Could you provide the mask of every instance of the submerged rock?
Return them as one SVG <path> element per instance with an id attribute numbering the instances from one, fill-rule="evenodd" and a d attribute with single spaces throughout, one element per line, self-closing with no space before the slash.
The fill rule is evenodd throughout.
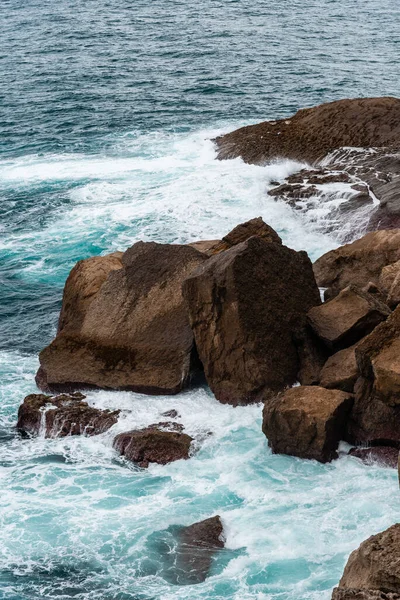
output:
<path id="1" fill-rule="evenodd" d="M 342 290 L 350 285 L 355 285 L 362 289 L 371 282 L 379 286 L 380 277 L 383 268 L 400 260 L 400 229 L 383 230 L 370 233 L 352 243 L 340 247 L 325 254 L 314 263 L 313 267 L 317 283 L 320 287 L 329 288 L 330 297 L 335 296 Z"/>
<path id="2" fill-rule="evenodd" d="M 303 252 L 296 252 L 276 241 L 255 236 L 211 258 L 188 277 L 183 285 L 183 292 L 187 303 L 198 352 L 203 365 L 208 384 L 219 401 L 236 405 L 261 400 L 266 392 L 281 390 L 286 385 L 294 383 L 299 367 L 299 361 L 293 333 L 304 326 L 307 310 L 320 303 L 319 291 L 316 285 L 308 256 Z"/>
<path id="3" fill-rule="evenodd" d="M 315 332 L 328 347 L 339 349 L 353 344 L 369 333 L 380 323 L 388 317 L 391 313 L 390 309 L 371 294 L 362 291 L 354 286 L 349 286 L 343 290 L 333 299 L 319 306 L 313 307 L 308 314 L 309 323 Z"/>
<path id="4" fill-rule="evenodd" d="M 190 447 L 193 440 L 190 436 L 184 433 L 159 429 L 158 427 L 166 424 L 156 424 L 141 430 L 134 430 L 117 435 L 113 443 L 113 447 L 123 456 L 127 459 L 137 464 L 141 467 L 148 467 L 150 463 L 156 463 L 164 465 L 177 460 L 189 458 Z"/>
<path id="5" fill-rule="evenodd" d="M 193 524 L 187 527 L 182 528 L 177 535 L 178 541 L 176 560 L 176 568 L 178 576 L 178 583 L 195 584 L 203 581 L 208 577 L 214 554 L 219 550 L 224 548 L 225 542 L 223 534 L 223 526 L 219 516 L 213 517 Z"/>
<path id="6" fill-rule="evenodd" d="M 193 337 L 181 291 L 182 281 L 198 266 L 207 260 L 207 256 L 188 246 L 170 245 L 139 242 L 127 250 L 122 257 L 122 269 L 111 271 L 87 309 L 79 331 L 70 331 L 65 327 L 52 343 L 40 353 L 41 368 L 37 381 L 41 388 L 60 391 L 83 387 L 95 387 L 132 390 L 152 394 L 175 394 L 187 385 L 192 374 L 198 366 Z"/>
<path id="7" fill-rule="evenodd" d="M 400 100 L 393 97 L 379 98 L 346 99 L 320 105 L 316 107 L 299 110 L 293 117 L 276 121 L 270 121 L 245 127 L 219 137 L 215 140 L 218 150 L 218 159 L 228 159 L 240 157 L 247 163 L 263 164 L 276 158 L 286 158 L 314 163 L 336 149 L 344 147 L 384 147 L 398 144 L 400 139 Z"/>
<path id="8" fill-rule="evenodd" d="M 400 594 L 400 524 L 396 524 L 383 532 L 370 537 L 360 545 L 358 549 L 352 552 L 349 558 L 342 577 L 339 584 L 339 589 L 376 590 L 388 594 L 392 593 L 396 594 Z"/>
<path id="9" fill-rule="evenodd" d="M 301 386 L 286 390 L 273 399 L 269 399 L 265 402 L 263 414 L 263 432 L 266 436 L 273 452 L 279 454 L 286 454 L 308 459 L 313 459 L 326 463 L 337 457 L 338 444 L 344 437 L 346 421 L 354 400 L 351 394 L 337 390 L 329 390 L 315 386 Z"/>
<path id="10" fill-rule="evenodd" d="M 113 411 L 97 409 L 88 405 L 84 400 L 85 396 L 79 393 L 69 395 L 63 394 L 56 396 L 50 396 L 42 394 L 33 394 L 26 397 L 18 412 L 18 418 L 17 429 L 31 435 L 43 435 L 47 438 L 64 437 L 70 435 L 95 435 L 105 432 L 118 421 L 119 410 Z"/>
<path id="11" fill-rule="evenodd" d="M 388 446 L 374 446 L 376 447 L 364 448 L 353 448 L 349 451 L 349 455 L 357 457 L 367 464 L 377 464 L 380 466 L 385 466 L 393 468 L 397 468 L 398 464 L 399 450 L 400 449 Z"/>

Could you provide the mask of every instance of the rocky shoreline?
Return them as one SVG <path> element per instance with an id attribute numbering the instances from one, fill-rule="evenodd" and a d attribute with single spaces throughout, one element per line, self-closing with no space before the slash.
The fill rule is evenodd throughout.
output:
<path id="1" fill-rule="evenodd" d="M 247 127 L 216 139 L 220 160 L 241 156 L 245 161 L 261 164 L 281 156 L 313 163 L 268 193 L 295 206 L 311 197 L 322 197 L 324 185 L 345 184 L 352 188 L 348 207 L 341 207 L 341 219 L 359 211 L 368 215 L 361 238 L 322 255 L 313 265 L 306 253 L 285 246 L 277 233 L 259 217 L 237 226 L 221 240 L 200 241 L 185 245 L 138 242 L 125 251 L 78 261 L 66 281 L 56 337 L 40 354 L 40 365 L 35 382 L 44 393 L 27 396 L 19 410 L 17 428 L 26 434 L 52 437 L 101 434 L 118 422 L 119 411 L 104 411 L 89 406 L 80 390 L 98 388 L 173 395 L 206 380 L 217 401 L 235 406 L 263 402 L 263 431 L 273 452 L 326 462 L 336 459 L 342 439 L 354 447 L 349 453 L 366 462 L 394 467 L 400 443 L 400 233 L 400 184 L 400 100 L 385 98 L 342 101 L 300 111 L 291 119 Z M 398 538 L 397 526 L 365 542 L 352 555 L 333 598 L 395 598 L 400 591 L 400 573 L 394 560 L 386 565 L 387 553 Z M 117 453 L 140 467 L 191 458 L 193 439 L 183 431 L 176 414 L 165 415 L 170 420 L 116 435 L 113 445 Z M 181 549 L 181 563 L 193 565 L 195 583 L 206 578 L 214 552 L 223 547 L 223 527 L 218 517 L 194 525 L 181 535 L 184 548 L 193 531 L 199 538 L 203 554 L 190 560 Z"/>

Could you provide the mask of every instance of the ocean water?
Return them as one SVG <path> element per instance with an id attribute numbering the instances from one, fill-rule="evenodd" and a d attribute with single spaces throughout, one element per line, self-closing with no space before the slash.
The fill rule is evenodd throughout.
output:
<path id="1" fill-rule="evenodd" d="M 289 115 L 299 108 L 342 97 L 400 95 L 398 72 L 400 12 L 393 0 L 283 0 L 277 4 L 266 0 L 186 0 L 84 0 L 2 0 L 0 38 L 0 482 L 0 597 L 9 600 L 63 599 L 130 600 L 176 599 L 293 600 L 328 599 L 350 553 L 363 539 L 397 522 L 400 505 L 395 471 L 367 465 L 344 454 L 329 466 L 271 454 L 261 430 L 261 406 L 235 408 L 218 404 L 206 387 L 167 398 L 126 393 L 92 392 L 87 397 L 94 406 L 123 409 L 119 423 L 102 436 L 58 440 L 22 439 L 15 432 L 17 409 L 26 394 L 34 392 L 38 352 L 54 337 L 64 282 L 72 266 L 80 258 L 126 248 L 139 239 L 178 243 L 220 237 L 238 223 L 260 215 L 277 230 L 290 247 L 307 250 L 313 259 L 339 244 L 345 235 L 358 234 L 355 223 L 327 224 L 328 211 L 348 198 L 348 189 L 334 186 L 331 196 L 308 211 L 296 211 L 266 195 L 269 186 L 303 166 L 287 160 L 259 168 L 236 161 L 216 162 L 212 137 L 244 124 Z M 165 574 L 165 561 L 158 548 L 169 527 L 188 524 L 216 514 L 223 518 L 227 548 L 217 556 L 210 578 L 198 585 L 174 585 Z M 120 460 L 111 448 L 114 434 L 152 423 L 171 407 L 178 410 L 188 433 L 196 439 L 192 459 L 141 470 Z"/>

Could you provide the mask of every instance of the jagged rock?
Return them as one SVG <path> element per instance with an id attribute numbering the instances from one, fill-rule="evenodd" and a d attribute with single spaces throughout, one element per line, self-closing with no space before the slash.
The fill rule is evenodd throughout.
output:
<path id="1" fill-rule="evenodd" d="M 372 331 L 377 325 L 388 317 L 392 311 L 375 297 L 351 285 L 340 292 L 335 298 L 319 306 L 313 307 L 308 314 L 309 323 L 315 332 L 328 347 L 339 349 L 353 344 Z"/>
<path id="2" fill-rule="evenodd" d="M 376 327 L 374 331 L 358 344 L 356 351 L 356 356 L 360 377 L 357 381 L 355 388 L 356 395 L 354 406 L 348 424 L 348 442 L 357 444 L 373 442 L 381 444 L 396 445 L 400 442 L 400 310 L 398 306 L 387 320 Z"/>
<path id="3" fill-rule="evenodd" d="M 319 382 L 321 386 L 330 389 L 338 389 L 349 392 L 354 392 L 354 386 L 359 375 L 355 353 L 356 345 L 354 345 L 336 353 L 329 358 L 321 370 Z"/>
<path id="4" fill-rule="evenodd" d="M 207 260 L 207 256 L 188 246 L 155 244 L 139 242 L 127 250 L 122 257 L 123 268 L 111 272 L 88 307 L 79 331 L 70 331 L 64 328 L 52 343 L 40 353 L 41 370 L 36 383 L 45 390 L 60 391 L 92 386 L 104 388 L 127 389 L 145 393 L 175 394 L 185 387 L 198 363 L 194 348 L 193 336 L 181 290 L 181 283 L 195 268 Z"/>
<path id="5" fill-rule="evenodd" d="M 258 217 L 250 220 L 237 226 L 227 235 L 222 238 L 222 240 L 212 247 L 209 252 L 210 256 L 227 250 L 247 240 L 253 236 L 257 236 L 271 242 L 282 243 L 281 239 L 274 229 L 265 223 L 261 217 Z"/>
<path id="6" fill-rule="evenodd" d="M 224 547 L 225 543 L 223 531 L 223 526 L 219 516 L 213 517 L 193 524 L 187 527 L 181 528 L 177 536 L 178 545 L 176 555 L 176 569 L 178 573 L 178 582 L 189 584 L 195 584 L 203 581 L 207 578 L 212 563 L 213 557 L 216 552 Z"/>
<path id="7" fill-rule="evenodd" d="M 373 446 L 375 447 L 363 448 L 359 447 L 353 448 L 349 451 L 349 454 L 358 458 L 368 464 L 377 464 L 380 466 L 385 466 L 397 469 L 399 452 L 398 448 L 396 448 L 389 446 Z"/>
<path id="8" fill-rule="evenodd" d="M 340 247 L 325 254 L 316 261 L 313 266 L 316 279 L 320 287 L 330 288 L 330 297 L 337 295 L 340 291 L 352 284 L 364 288 L 370 281 L 379 287 L 379 280 L 383 267 L 396 262 L 400 259 L 400 229 L 383 230 L 370 233 L 352 243 Z"/>
<path id="9" fill-rule="evenodd" d="M 113 446 L 119 453 L 127 459 L 145 468 L 151 463 L 156 463 L 164 465 L 177 460 L 189 458 L 190 446 L 193 439 L 189 435 L 180 432 L 160 430 L 158 425 L 153 425 L 141 430 L 134 430 L 117 435 L 113 442 Z"/>
<path id="10" fill-rule="evenodd" d="M 180 416 L 176 409 L 172 409 L 167 411 L 166 411 L 162 413 L 162 417 L 163 416 L 171 418 L 179 418 Z"/>
<path id="11" fill-rule="evenodd" d="M 319 383 L 320 379 L 321 370 L 326 363 L 330 354 L 326 346 L 313 331 L 308 325 L 295 333 L 294 338 L 298 353 L 300 367 L 297 378 L 301 385 L 314 385 Z"/>
<path id="12" fill-rule="evenodd" d="M 26 397 L 23 403 L 19 408 L 17 428 L 22 431 L 31 435 L 43 435 L 47 438 L 64 437 L 70 435 L 95 435 L 105 432 L 118 421 L 119 410 L 113 411 L 97 409 L 88 405 L 84 400 L 85 396 L 79 393 L 69 395 L 62 394 L 57 396 L 51 396 L 40 394 L 33 394 Z"/>
<path id="13" fill-rule="evenodd" d="M 188 245 L 205 254 L 209 256 L 213 255 L 212 249 L 217 245 L 221 243 L 221 240 L 205 240 L 203 241 L 198 241 L 190 243 Z"/>
<path id="14" fill-rule="evenodd" d="M 387 594 L 391 593 L 400 594 L 400 572 L 399 568 L 400 560 L 400 524 L 396 524 L 385 531 L 370 537 L 361 544 L 358 549 L 352 552 L 349 558 L 342 577 L 339 584 L 339 589 L 352 589 L 379 590 Z"/>
<path id="15" fill-rule="evenodd" d="M 384 147 L 398 144 L 400 137 L 400 99 L 386 98 L 345 99 L 298 111 L 292 118 L 275 121 L 270 121 L 245 127 L 218 137 L 216 141 L 219 159 L 228 159 L 240 157 L 247 163 L 264 164 L 272 159 L 279 157 L 314 163 L 336 149 L 344 147 Z"/>
<path id="16" fill-rule="evenodd" d="M 103 256 L 95 256 L 78 262 L 71 271 L 66 281 L 64 289 L 62 306 L 59 319 L 58 333 L 65 329 L 74 330 L 80 330 L 83 320 L 90 305 L 111 271 L 122 269 L 122 252 L 116 252 Z"/>
<path id="17" fill-rule="evenodd" d="M 400 595 L 391 592 L 387 593 L 380 590 L 367 589 L 341 588 L 334 588 L 332 595 L 332 600 L 400 600 Z"/>
<path id="18" fill-rule="evenodd" d="M 379 288 L 384 295 L 386 296 L 388 305 L 392 308 L 396 307 L 400 302 L 400 260 L 387 266 L 382 269 L 379 280 Z"/>
<path id="19" fill-rule="evenodd" d="M 293 337 L 294 331 L 304 326 L 306 313 L 310 307 L 320 303 L 319 292 L 314 279 L 308 256 L 303 252 L 296 252 L 277 242 L 254 236 L 248 240 L 211 258 L 187 278 L 183 285 L 183 292 L 187 303 L 198 352 L 204 367 L 206 378 L 217 399 L 224 403 L 243 404 L 260 400 L 268 390 L 279 390 L 295 381 L 299 365 L 298 357 Z"/>
<path id="20" fill-rule="evenodd" d="M 324 388 L 315 386 L 301 386 L 286 390 L 273 399 L 269 399 L 265 402 L 263 414 L 263 432 L 266 436 L 273 452 L 279 454 L 286 454 L 308 459 L 313 459 L 323 462 L 328 462 L 337 457 L 337 449 L 340 441 L 344 436 L 346 420 L 353 403 L 353 399 L 351 394 L 337 390 L 328 390 Z"/>

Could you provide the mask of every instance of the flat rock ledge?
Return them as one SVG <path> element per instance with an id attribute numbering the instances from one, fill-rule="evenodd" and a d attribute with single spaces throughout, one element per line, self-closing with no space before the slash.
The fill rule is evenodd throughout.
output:
<path id="1" fill-rule="evenodd" d="M 113 447 L 121 456 L 143 468 L 147 468 L 151 462 L 163 465 L 182 459 L 189 459 L 191 446 L 193 438 L 186 434 L 179 431 L 174 431 L 168 430 L 170 424 L 161 423 L 139 430 L 134 430 L 117 435 L 113 443 Z M 162 427 L 167 425 L 167 431 Z"/>
<path id="2" fill-rule="evenodd" d="M 101 410 L 90 406 L 84 401 L 85 396 L 79 393 L 69 395 L 65 394 L 54 396 L 39 394 L 33 394 L 26 397 L 18 412 L 17 428 L 24 433 L 31 435 L 42 435 L 47 438 L 55 438 L 73 435 L 82 435 L 91 436 L 105 432 L 117 423 L 120 411 Z"/>

